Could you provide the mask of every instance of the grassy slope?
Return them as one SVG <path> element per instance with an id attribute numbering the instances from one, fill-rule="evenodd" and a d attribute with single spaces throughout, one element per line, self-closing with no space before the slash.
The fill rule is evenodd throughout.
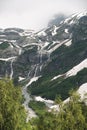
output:
<path id="1" fill-rule="evenodd" d="M 60 78 L 57 79 L 53 81 L 48 80 L 47 78 L 47 81 L 45 77 L 45 79 L 41 78 L 38 80 L 38 82 L 33 83 L 30 88 L 31 94 L 34 95 L 42 95 L 40 96 L 45 97 L 51 99 L 55 99 L 56 95 L 61 95 L 62 99 L 66 99 L 69 95 L 68 94 L 71 89 L 76 89 L 82 84 L 86 82 L 87 82 L 87 68 L 83 69 L 82 71 L 78 72 L 79 73 L 75 76 L 70 77 L 66 79 Z"/>

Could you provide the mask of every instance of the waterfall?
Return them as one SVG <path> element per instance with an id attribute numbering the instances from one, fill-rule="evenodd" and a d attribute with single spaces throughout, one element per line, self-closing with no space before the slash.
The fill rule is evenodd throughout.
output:
<path id="1" fill-rule="evenodd" d="M 31 119 L 33 117 L 37 117 L 37 116 L 34 111 L 30 108 L 29 108 L 28 104 L 29 105 L 30 100 L 32 100 L 32 97 L 31 99 L 29 92 L 28 94 L 27 88 L 30 84 L 31 85 L 32 82 L 37 81 L 39 77 L 34 77 L 32 78 L 31 78 L 27 84 L 23 87 L 22 88 L 22 93 L 25 99 L 24 104 L 23 102 L 23 106 L 24 106 L 27 113 L 26 123 L 27 121 L 28 123 L 29 119 Z"/>
<path id="2" fill-rule="evenodd" d="M 34 77 L 38 76 L 37 75 L 39 65 L 37 64 L 35 68 L 35 70 Z"/>
<path id="3" fill-rule="evenodd" d="M 39 62 L 37 64 L 33 65 L 32 64 L 31 70 L 29 70 L 27 77 L 27 78 L 29 81 L 22 89 L 22 93 L 24 96 L 25 100 L 23 104 L 27 112 L 27 117 L 26 122 L 28 122 L 30 118 L 35 117 L 36 117 L 36 115 L 34 111 L 30 108 L 29 108 L 28 104 L 29 105 L 30 100 L 32 100 L 31 96 L 30 95 L 27 91 L 27 90 L 29 86 L 30 84 L 31 86 L 31 83 L 37 80 L 39 79 L 37 78 L 41 77 L 40 74 L 40 73 L 42 69 L 42 67 L 46 61 L 43 61 L 43 55 L 46 54 L 48 58 L 47 61 L 48 63 L 50 60 L 50 53 L 48 53 L 48 52 L 44 50 L 44 48 L 39 45 L 38 46 L 37 50 L 38 48 L 38 58 L 40 59 L 35 59 Z"/>
<path id="4" fill-rule="evenodd" d="M 10 79 L 12 79 L 13 75 L 13 60 L 11 60 L 11 65 L 10 63 L 11 70 Z"/>

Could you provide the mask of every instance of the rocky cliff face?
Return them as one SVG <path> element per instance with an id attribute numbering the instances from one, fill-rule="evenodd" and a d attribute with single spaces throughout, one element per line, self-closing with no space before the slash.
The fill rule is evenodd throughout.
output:
<path id="1" fill-rule="evenodd" d="M 20 77 L 24 79 L 29 79 L 33 77 L 40 76 L 42 76 L 41 82 L 40 83 L 49 78 L 49 83 L 51 79 L 51 78 L 59 74 L 63 74 L 65 73 L 78 64 L 87 57 L 87 14 L 82 14 L 76 14 L 66 19 L 59 24 L 57 25 L 53 25 L 36 33 L 32 30 L 25 30 L 17 28 L 9 28 L 4 30 L 0 28 L 0 77 L 9 76 L 10 78 L 19 79 Z M 46 96 L 46 90 L 44 93 L 42 92 L 38 92 L 39 95 Z M 52 95 L 53 88 L 52 91 L 50 89 L 51 94 L 49 95 Z M 50 85 L 52 88 L 54 83 Z M 53 87 L 58 92 L 57 88 Z M 45 84 L 47 86 L 46 81 Z M 43 78 L 44 76 L 46 79 Z M 43 91 L 43 87 L 42 90 Z"/>

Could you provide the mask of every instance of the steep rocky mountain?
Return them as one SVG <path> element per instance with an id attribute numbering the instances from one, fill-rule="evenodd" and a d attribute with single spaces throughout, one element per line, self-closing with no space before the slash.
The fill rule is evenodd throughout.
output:
<path id="1" fill-rule="evenodd" d="M 86 82 L 87 82 L 87 13 L 81 13 L 79 14 L 75 14 L 66 19 L 59 24 L 53 25 L 49 27 L 38 32 L 34 32 L 33 30 L 25 30 L 17 28 L 14 28 L 0 29 L 0 76 L 1 78 L 5 76 L 7 76 L 14 79 L 14 83 L 18 83 L 25 84 L 29 82 L 32 78 L 38 77 L 39 79 L 35 82 L 33 82 L 29 88 L 30 93 L 33 95 L 37 95 L 50 99 L 55 99 L 56 95 L 60 94 L 63 99 L 65 99 L 68 97 L 68 93 L 72 88 L 77 89 L 81 85 Z M 27 84 L 27 88 L 29 85 L 31 84 Z"/>

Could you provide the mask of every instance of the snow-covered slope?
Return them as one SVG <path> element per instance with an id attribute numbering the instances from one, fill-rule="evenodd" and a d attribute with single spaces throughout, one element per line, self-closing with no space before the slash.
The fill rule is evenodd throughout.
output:
<path id="1" fill-rule="evenodd" d="M 77 91 L 80 95 L 82 102 L 83 100 L 86 101 L 85 99 L 87 99 L 87 83 L 85 83 L 81 85 Z M 59 111 L 59 105 L 51 105 L 49 111 L 51 111 L 51 109 L 56 110 L 54 111 Z M 69 102 L 70 100 L 70 98 L 68 98 L 64 100 L 63 103 L 65 104 Z M 86 102 L 85 101 L 85 103 L 86 103 Z"/>
<path id="2" fill-rule="evenodd" d="M 38 32 L 34 32 L 33 30 L 26 30 L 15 28 L 1 29 L 0 32 L 0 77 L 2 77 L 6 75 L 12 79 L 18 78 L 18 83 L 25 83 L 26 81 L 30 81 L 23 88 L 23 96 L 24 94 L 26 101 L 25 99 L 24 105 L 28 112 L 29 112 L 28 105 L 30 99 L 30 95 L 27 92 L 27 87 L 32 84 L 32 82 L 36 81 L 38 86 L 36 89 L 38 88 L 38 92 L 39 91 L 39 87 L 47 87 L 45 89 L 41 88 L 40 88 L 41 92 L 40 95 L 44 96 L 55 98 L 55 96 L 59 90 L 55 86 L 56 83 L 58 85 L 61 81 L 55 82 L 57 78 L 62 79 L 59 77 L 63 77 L 63 80 L 66 80 L 67 77 L 78 75 L 76 74 L 84 68 L 87 68 L 87 20 L 83 16 L 87 17 L 87 13 L 81 13 L 79 14 L 75 14 L 63 21 L 59 24 L 53 25 L 42 30 Z M 46 105 L 50 106 L 54 102 L 49 102 L 51 101 L 40 97 L 40 96 L 35 95 L 37 100 L 45 102 Z M 49 81 L 51 89 L 49 88 L 47 93 L 47 89 L 49 86 Z M 43 77 L 39 80 L 37 78 L 41 76 Z"/>
<path id="3" fill-rule="evenodd" d="M 75 75 L 84 68 L 87 68 L 87 59 L 84 60 L 79 64 L 74 67 L 66 73 L 66 77 L 74 76 Z"/>
<path id="4" fill-rule="evenodd" d="M 86 95 L 87 97 L 86 93 L 87 95 L 87 83 L 82 84 L 79 88 L 78 91 L 79 95 L 80 93 L 81 99 L 83 99 L 85 98 Z"/>
<path id="5" fill-rule="evenodd" d="M 75 76 L 78 72 L 85 68 L 87 68 L 87 59 L 84 60 L 79 64 L 74 67 L 70 70 L 64 74 L 59 75 L 52 78 L 51 81 L 52 81 L 60 77 L 65 76 L 65 78 L 67 78 L 71 76 Z"/>

